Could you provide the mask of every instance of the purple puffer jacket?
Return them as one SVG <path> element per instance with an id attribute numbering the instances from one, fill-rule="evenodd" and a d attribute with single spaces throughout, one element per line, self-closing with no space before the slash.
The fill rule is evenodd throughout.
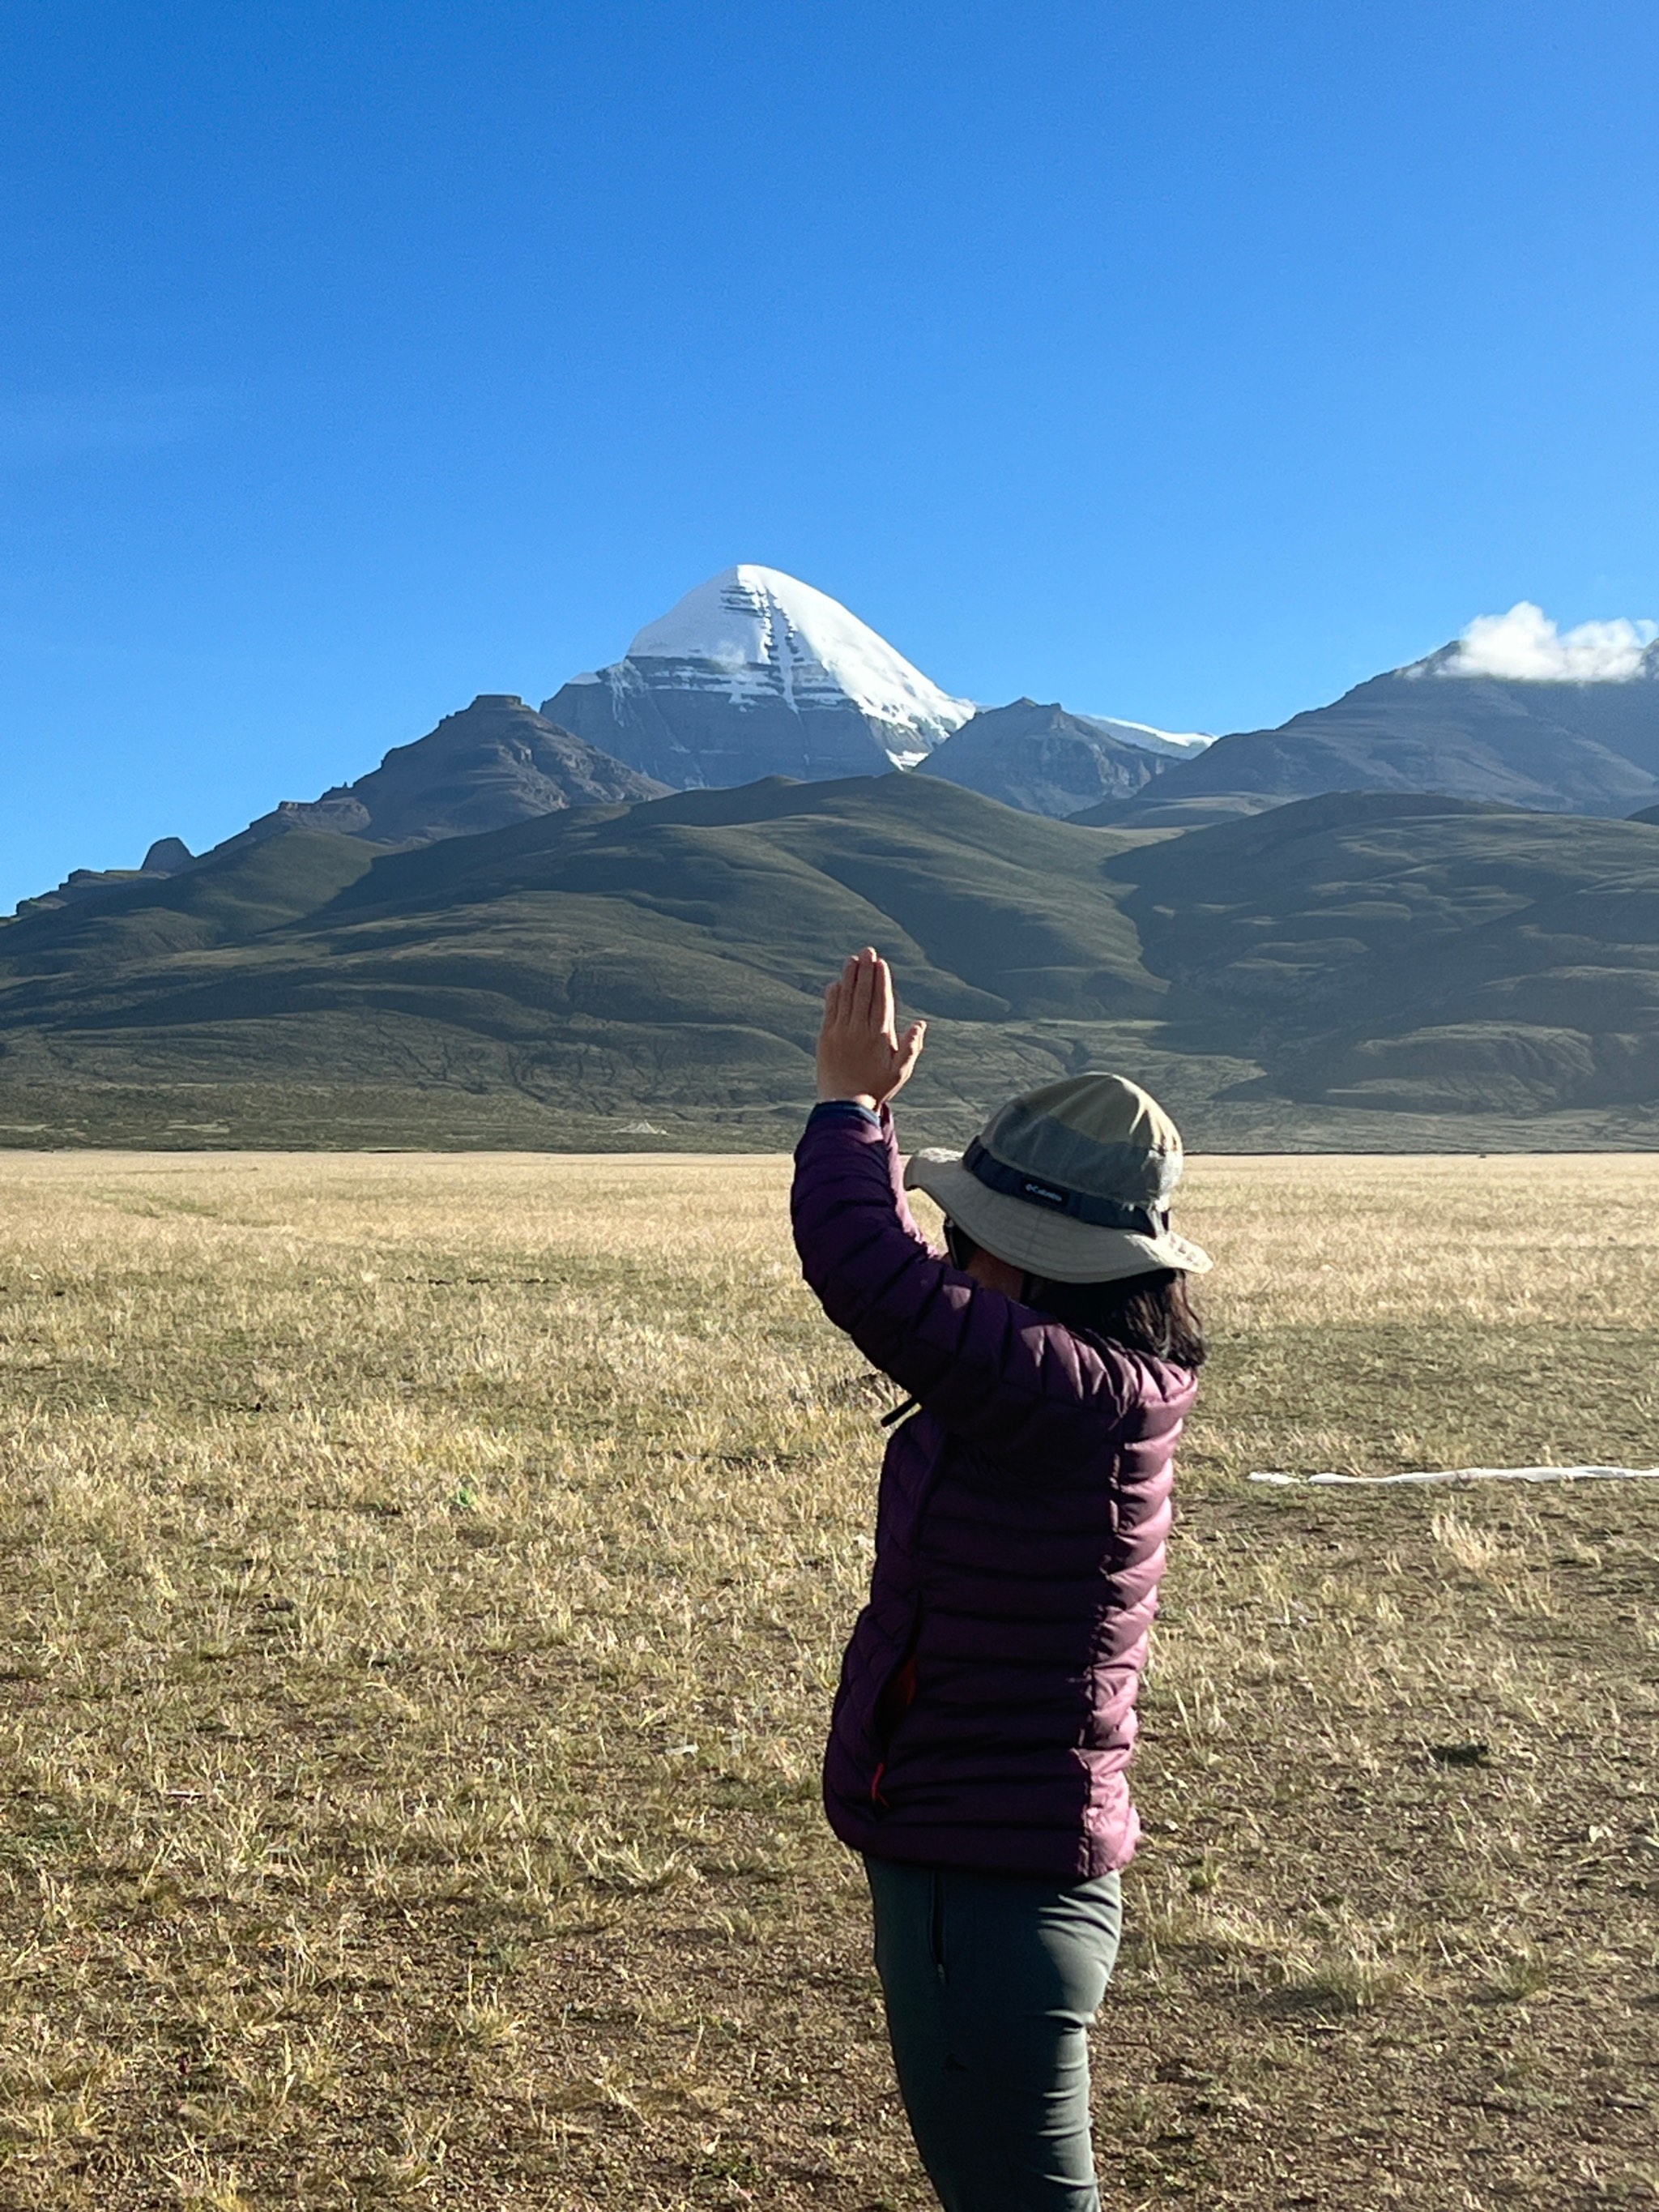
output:
<path id="1" fill-rule="evenodd" d="M 1196 1387 L 1189 1372 L 1077 1332 L 970 1279 L 931 1252 L 908 1212 L 890 1117 L 839 1102 L 815 1111 L 798 1149 L 791 1214 L 805 1275 L 833 1321 L 920 1406 L 890 1437 L 882 1471 L 871 1593 L 845 1654 L 823 1773 L 830 1826 L 848 1845 L 882 1858 L 1078 1881 L 1127 1864 L 1139 1833 L 1125 1776 L 1137 1730 L 1134 1707 L 1171 1522 L 1172 1455 Z M 894 1717 L 890 1686 L 913 1662 L 915 1698 Z"/>

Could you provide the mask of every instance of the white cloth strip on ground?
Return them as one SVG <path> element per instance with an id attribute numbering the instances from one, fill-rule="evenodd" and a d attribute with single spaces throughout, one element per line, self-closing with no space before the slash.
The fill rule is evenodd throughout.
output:
<path id="1" fill-rule="evenodd" d="M 1473 1468 L 1437 1471 L 1414 1471 L 1381 1475 L 1354 1475 L 1329 1472 L 1300 1474 L 1279 1472 L 1255 1472 L 1248 1476 L 1251 1482 L 1280 1486 L 1386 1486 L 1405 1485 L 1445 1484 L 1484 1480 L 1505 1480 L 1534 1482 L 1590 1480 L 1659 1480 L 1659 1469 L 1599 1466 Z"/>

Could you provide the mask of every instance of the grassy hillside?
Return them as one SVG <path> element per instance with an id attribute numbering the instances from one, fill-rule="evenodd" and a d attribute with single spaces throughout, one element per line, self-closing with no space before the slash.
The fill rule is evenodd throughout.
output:
<path id="1" fill-rule="evenodd" d="M 1150 965 L 1172 980 L 1171 1018 L 1261 1059 L 1274 1087 L 1296 1098 L 1384 1109 L 1526 1112 L 1587 1107 L 1638 1107 L 1659 1097 L 1659 829 L 1649 824 L 1540 815 L 1423 797 L 1341 794 L 1173 840 L 1120 859 L 1113 873 L 1135 885 L 1125 905 L 1142 930 Z"/>
<path id="2" fill-rule="evenodd" d="M 0 928 L 0 1141 L 603 1146 L 653 1138 L 697 1147 L 780 1144 L 811 1096 L 811 1052 L 823 977 L 845 950 L 871 940 L 895 961 L 908 1008 L 930 1019 L 930 1048 L 912 1097 L 917 1136 L 949 1141 L 1009 1090 L 1093 1065 L 1126 1068 L 1168 1097 L 1200 1145 L 1495 1149 L 1659 1139 L 1659 829 L 1414 799 L 1339 795 L 1185 834 L 1090 829 L 1018 813 L 939 780 L 889 776 L 684 793 L 641 805 L 567 811 L 409 852 L 377 854 L 359 839 L 301 830 L 228 854 L 185 877 L 125 885 Z"/>
<path id="3" fill-rule="evenodd" d="M 0 928 L 0 977 L 104 978 L 179 953 L 247 942 L 323 907 L 373 865 L 375 848 L 351 837 L 299 830 L 250 846 L 185 874 L 158 878 L 134 877 L 70 908 L 28 911 Z"/>
<path id="4" fill-rule="evenodd" d="M 673 1110 L 707 1143 L 712 1118 L 781 1105 L 791 1118 L 811 1096 L 811 1052 L 823 977 L 847 947 L 873 939 L 899 965 L 908 1004 L 937 1024 L 927 1095 L 972 1113 L 1009 1085 L 1049 1077 L 1076 1060 L 1080 1030 L 1155 1016 L 1164 987 L 1147 969 L 1103 865 L 1135 842 L 1026 817 L 952 787 L 893 778 L 685 793 L 642 807 L 563 813 L 411 852 L 372 857 L 359 841 L 301 832 L 240 852 L 175 883 L 112 892 L 68 917 L 45 916 L 0 930 L 0 1087 L 47 1091 L 234 1090 L 234 1132 L 264 1141 L 302 1141 L 307 1096 L 344 1087 L 356 1098 L 356 1140 L 445 1141 L 428 1112 L 386 1111 L 393 1095 L 510 1098 L 513 1115 L 474 1117 L 464 1141 L 587 1141 L 629 1111 Z M 0 1121 L 60 1122 L 21 1100 Z M 101 1127 L 82 1103 L 75 1126 L 95 1141 Z M 183 1120 L 216 1119 L 210 1098 Z"/>

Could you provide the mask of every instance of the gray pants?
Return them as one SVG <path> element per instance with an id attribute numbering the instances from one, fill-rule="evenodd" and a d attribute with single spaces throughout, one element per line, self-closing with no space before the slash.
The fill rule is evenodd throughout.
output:
<path id="1" fill-rule="evenodd" d="M 903 1865 L 866 1857 L 875 1923 L 875 1952 L 901 2092 L 920 2156 L 946 2212 L 1099 2212 L 1090 2129 L 1087 2029 L 1099 2007 L 1115 1961 L 1121 1924 L 1121 1882 L 1115 1873 L 1077 1884 Z"/>

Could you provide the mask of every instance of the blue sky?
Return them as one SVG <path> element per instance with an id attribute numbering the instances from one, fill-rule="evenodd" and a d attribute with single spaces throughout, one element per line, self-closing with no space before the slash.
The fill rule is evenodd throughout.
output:
<path id="1" fill-rule="evenodd" d="M 0 386 L 0 908 L 79 865 L 133 865 L 157 834 L 207 844 L 271 804 L 356 775 L 482 689 L 545 696 L 714 570 L 745 559 L 788 569 L 844 600 L 947 689 L 996 702 L 1022 692 L 1182 729 L 1268 724 L 1445 641 L 1475 616 L 1534 599 L 1561 621 L 1659 615 L 1659 14 L 1648 0 L 1392 0 L 1385 9 L 1235 0 L 168 0 L 168 6 L 10 1 L 0 91 L 5 337 Z"/>

